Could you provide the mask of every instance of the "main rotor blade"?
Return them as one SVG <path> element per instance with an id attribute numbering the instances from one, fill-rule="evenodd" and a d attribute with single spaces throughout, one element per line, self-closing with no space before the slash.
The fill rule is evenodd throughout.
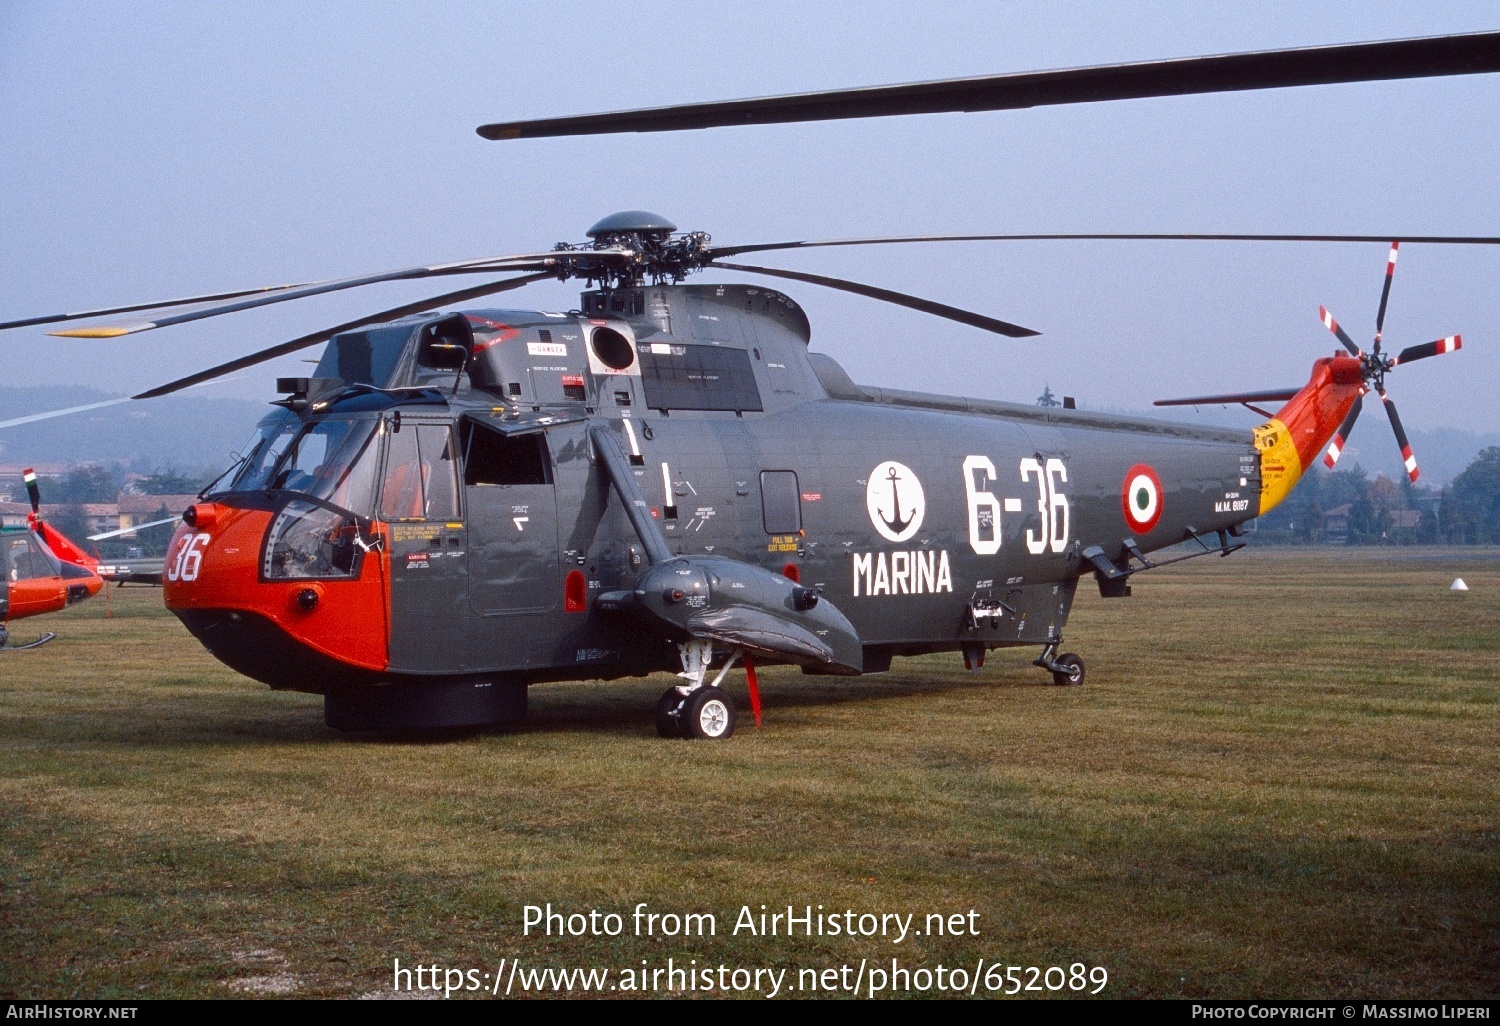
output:
<path id="1" fill-rule="evenodd" d="M 1320 305 L 1320 318 L 1323 324 L 1333 333 L 1352 355 L 1359 358 L 1363 355 L 1361 350 L 1353 341 L 1325 307 Z"/>
<path id="2" fill-rule="evenodd" d="M 1300 389 L 1296 387 L 1243 393 L 1160 400 L 1153 401 L 1153 406 L 1187 406 L 1263 402 L 1285 402 L 1294 397 Z"/>
<path id="3" fill-rule="evenodd" d="M 1340 457 L 1362 409 L 1363 392 L 1357 398 L 1349 413 L 1331 441 L 1325 453 L 1324 462 L 1329 469 L 1333 469 Z"/>
<path id="4" fill-rule="evenodd" d="M 120 397 L 100 402 L 87 404 L 38 413 L 0 421 L 0 429 L 14 427 L 71 414 L 89 411 L 120 404 L 130 401 L 128 397 Z"/>
<path id="5" fill-rule="evenodd" d="M 711 267 L 796 280 L 868 297 L 944 318 L 1010 337 L 1027 337 L 1039 335 L 1038 331 L 976 313 L 907 294 L 836 278 L 774 268 L 714 262 Z"/>
<path id="6" fill-rule="evenodd" d="M 216 366 L 129 397 L 133 399 L 146 399 L 168 394 L 214 378 L 328 341 L 333 335 L 368 325 L 421 312 L 448 304 L 511 290 L 552 276 L 551 272 L 540 272 L 429 298 L 393 308 L 286 342 Z"/>
<path id="7" fill-rule="evenodd" d="M 1378 344 L 1382 336 L 1384 321 L 1399 248 L 1399 241 L 1392 241 L 1377 315 L 1375 335 L 1375 340 Z"/>
<path id="8" fill-rule="evenodd" d="M 985 111 L 1101 101 L 1494 72 L 1500 70 L 1500 32 L 1479 33 L 1263 51 L 942 80 L 725 101 L 704 102 L 599 114 L 494 123 L 478 127 L 478 134 L 489 140 L 685 130 L 738 125 L 802 122 L 930 113 Z"/>
<path id="9" fill-rule="evenodd" d="M 164 309 L 187 305 L 236 299 L 241 297 L 301 288 L 314 283 L 300 283 L 275 286 L 270 286 L 148 303 L 140 303 L 81 312 L 45 315 L 4 322 L 0 322 L 0 330 L 97 317 L 155 309 Z"/>
<path id="10" fill-rule="evenodd" d="M 1462 335 L 1454 335 L 1436 341 L 1404 348 L 1392 362 L 1392 366 L 1407 363 L 1437 355 L 1453 352 L 1462 348 Z"/>
<path id="11" fill-rule="evenodd" d="M 1229 233 L 1013 233 L 1006 234 L 900 236 L 808 241 L 795 241 L 711 247 L 708 252 L 712 258 L 742 255 L 747 253 L 812 248 L 922 243 L 1032 241 L 1210 241 L 1316 243 L 1385 243 L 1392 237 L 1389 233 L 1376 235 Z M 1500 245 L 1500 236 L 1423 236 L 1407 235 L 1402 240 L 1409 243 L 1457 245 Z"/>
<path id="12" fill-rule="evenodd" d="M 1396 410 L 1395 404 L 1386 393 L 1381 392 L 1381 398 L 1402 454 L 1403 462 L 1410 479 L 1413 483 L 1417 481 L 1420 475 L 1416 459 Z"/>
<path id="13" fill-rule="evenodd" d="M 111 338 L 222 315 L 254 308 L 376 283 L 460 274 L 480 274 L 511 270 L 533 270 L 548 266 L 559 257 L 555 252 L 480 259 L 390 271 L 282 288 L 265 294 L 266 290 L 254 290 L 255 297 L 135 324 L 98 326 L 49 332 L 55 336 L 80 338 Z M 615 251 L 589 251 L 590 256 L 613 256 Z M 194 302 L 198 300 L 181 300 L 177 305 Z"/>
<path id="14" fill-rule="evenodd" d="M 179 521 L 179 516 L 171 517 L 133 526 L 87 536 L 87 540 L 92 541 L 106 540 L 112 538 L 134 533 L 138 531 Z"/>

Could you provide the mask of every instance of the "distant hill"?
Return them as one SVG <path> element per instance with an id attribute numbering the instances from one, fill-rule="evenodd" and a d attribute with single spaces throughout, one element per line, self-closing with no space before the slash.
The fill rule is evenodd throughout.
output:
<path id="1" fill-rule="evenodd" d="M 118 462 L 140 472 L 181 468 L 195 470 L 228 466 L 231 452 L 243 446 L 258 420 L 271 409 L 266 403 L 248 400 L 173 396 L 147 401 L 127 403 L 0 430 L 0 463 L 76 464 L 94 462 Z M 0 420 L 109 400 L 118 396 L 88 388 L 68 386 L 26 387 L 0 386 Z"/>

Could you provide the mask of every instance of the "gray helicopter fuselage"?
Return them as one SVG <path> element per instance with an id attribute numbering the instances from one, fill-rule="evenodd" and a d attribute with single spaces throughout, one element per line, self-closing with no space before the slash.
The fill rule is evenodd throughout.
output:
<path id="1" fill-rule="evenodd" d="M 461 370 L 423 356 L 420 337 L 431 316 L 338 337 L 331 343 L 310 385 L 314 394 L 362 380 L 386 389 L 427 387 L 444 396 L 387 410 L 402 425 L 446 430 L 460 494 L 455 507 L 398 517 L 376 509 L 390 524 L 390 674 L 399 675 L 499 674 L 529 680 L 605 677 L 676 667 L 671 633 L 603 607 L 597 598 L 630 589 L 651 563 L 651 552 L 611 484 L 589 432 L 602 424 L 614 438 L 671 556 L 723 557 L 796 579 L 846 616 L 863 647 L 863 671 L 885 669 L 892 655 L 1049 642 L 1061 633 L 1080 577 L 1143 553 L 1232 527 L 1258 514 L 1259 470 L 1250 432 L 855 386 L 832 360 L 808 352 L 808 321 L 792 299 L 772 290 L 741 286 L 656 286 L 585 294 L 583 312 L 469 311 L 474 350 Z M 1127 491 L 1132 476 L 1147 490 L 1132 522 Z"/>

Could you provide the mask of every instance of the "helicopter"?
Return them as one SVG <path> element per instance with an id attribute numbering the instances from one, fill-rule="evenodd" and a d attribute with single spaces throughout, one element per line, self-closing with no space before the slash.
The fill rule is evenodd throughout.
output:
<path id="1" fill-rule="evenodd" d="M 40 511 L 40 492 L 35 471 L 28 467 L 22 474 L 31 507 L 25 527 L 0 526 L 0 573 L 3 577 L 3 587 L 0 591 L 0 651 L 17 651 L 38 648 L 55 639 L 56 633 L 47 632 L 25 644 L 11 644 L 8 625 L 11 621 L 57 611 L 98 593 L 104 583 L 96 560 L 43 520 Z"/>
<path id="2" fill-rule="evenodd" d="M 1462 348 L 1459 335 L 1387 353 L 1380 338 L 1396 252 L 1393 245 L 1373 345 L 1367 353 L 1325 312 L 1343 351 L 1316 360 L 1303 386 L 1174 402 L 1242 402 L 1267 416 L 1258 428 L 1238 430 L 857 385 L 833 359 L 810 350 L 810 320 L 792 295 L 758 285 L 686 283 L 708 267 L 841 290 L 1018 339 L 1036 330 L 920 297 L 822 275 L 728 261 L 742 254 L 823 246 L 1077 238 L 1389 242 L 1391 235 L 967 235 L 719 245 L 646 210 L 602 218 L 582 242 L 500 257 L 5 322 L 0 329 L 191 306 L 199 309 L 54 334 L 107 339 L 376 282 L 504 272 L 514 275 L 368 315 L 215 366 L 131 397 L 147 399 L 324 343 L 310 376 L 277 380 L 280 397 L 231 466 L 183 514 L 162 566 L 165 603 L 212 655 L 271 688 L 323 694 L 327 725 L 344 731 L 472 727 L 521 719 L 531 683 L 678 673 L 656 707 L 662 737 L 720 739 L 733 735 L 737 713 L 724 681 L 741 666 L 758 721 L 757 665 L 792 664 L 809 674 L 854 675 L 886 671 L 896 657 L 958 651 L 972 668 L 998 647 L 1037 647 L 1036 665 L 1058 685 L 1083 684 L 1085 661 L 1063 647 L 1063 631 L 1080 582 L 1090 576 L 1105 599 L 1129 597 L 1134 575 L 1186 557 L 1232 554 L 1244 545 L 1241 526 L 1280 503 L 1324 449 L 1335 460 L 1369 391 L 1379 393 L 1413 476 L 1417 467 L 1385 383 L 1396 366 Z M 639 130 L 1026 105 L 1500 70 L 1500 32 L 1054 72 L 481 127 L 484 138 Z M 487 306 L 440 311 L 547 279 L 584 280 L 579 308 L 562 313 Z M 1500 238 L 1404 236 L 1406 242 L 1494 245 Z M 1164 559 L 1151 554 L 1185 542 L 1197 549 Z"/>

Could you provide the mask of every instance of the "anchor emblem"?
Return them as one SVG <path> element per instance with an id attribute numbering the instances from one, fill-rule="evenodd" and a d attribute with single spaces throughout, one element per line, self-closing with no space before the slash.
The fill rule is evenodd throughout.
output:
<path id="1" fill-rule="evenodd" d="M 925 510 L 925 498 L 922 486 L 916 475 L 906 465 L 893 461 L 885 461 L 875 468 L 868 479 L 867 490 L 867 508 L 873 525 L 880 535 L 890 541 L 903 542 L 915 535 L 921 525 Z"/>
<path id="2" fill-rule="evenodd" d="M 891 482 L 892 504 L 892 518 L 882 518 L 886 524 L 893 532 L 900 534 L 913 521 L 910 516 L 905 519 L 901 519 L 898 483 L 901 479 L 895 466 L 889 466 L 886 478 Z"/>

